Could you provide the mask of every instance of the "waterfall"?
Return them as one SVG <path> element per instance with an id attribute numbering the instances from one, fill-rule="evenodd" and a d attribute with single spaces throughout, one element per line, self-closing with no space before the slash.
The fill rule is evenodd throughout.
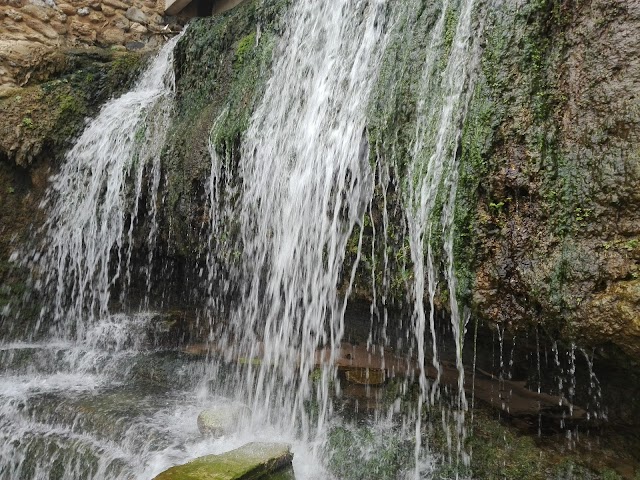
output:
<path id="1" fill-rule="evenodd" d="M 287 28 L 273 62 L 273 71 L 261 103 L 254 114 L 243 140 L 240 173 L 242 186 L 237 207 L 242 257 L 236 280 L 241 300 L 226 331 L 227 347 L 233 349 L 238 357 L 252 358 L 260 354 L 262 364 L 241 377 L 240 397 L 249 400 L 259 421 L 275 422 L 290 430 L 301 426 L 305 436 L 312 435 L 314 427 L 305 410 L 305 402 L 313 397 L 320 404 L 315 426 L 320 431 L 330 410 L 328 384 L 333 375 L 328 359 L 320 387 L 312 385 L 310 374 L 314 368 L 319 346 L 328 346 L 335 356 L 342 337 L 344 304 L 337 292 L 348 238 L 361 222 L 373 188 L 372 168 L 369 162 L 365 126 L 367 101 L 379 67 L 387 36 L 388 6 L 384 0 L 340 0 L 336 2 L 297 1 L 293 4 L 285 22 Z M 219 160 L 213 153 L 214 170 Z"/>
<path id="2" fill-rule="evenodd" d="M 453 250 L 454 240 L 454 214 L 458 177 L 458 151 L 464 117 L 473 89 L 473 77 L 478 58 L 477 47 L 474 41 L 472 15 L 476 0 L 463 0 L 457 3 L 443 0 L 439 16 L 431 33 L 419 91 L 418 113 L 412 159 L 409 165 L 406 207 L 412 263 L 414 268 L 413 296 L 414 302 L 413 319 L 420 373 L 419 380 L 421 393 L 417 407 L 416 424 L 416 456 L 419 452 L 421 439 L 421 414 L 423 403 L 434 404 L 441 375 L 441 367 L 437 348 L 438 342 L 435 325 L 435 298 L 440 272 L 436 250 L 442 249 L 440 254 L 445 265 L 444 274 L 449 300 L 449 312 L 454 342 L 456 366 L 458 371 L 456 417 L 457 432 L 456 459 L 462 454 L 464 462 L 468 460 L 462 451 L 464 436 L 464 414 L 467 404 L 464 388 L 464 372 L 462 350 L 468 315 L 460 312 Z M 425 339 L 429 333 L 432 341 L 431 361 L 437 373 L 433 382 L 429 387 L 426 375 Z M 448 20 L 453 14 L 458 16 L 454 32 L 446 32 Z M 428 291 L 429 309 L 427 314 L 423 300 L 425 290 Z M 446 45 L 446 35 L 453 35 L 450 45 Z M 434 244 L 440 237 L 442 244 Z"/>
<path id="3" fill-rule="evenodd" d="M 35 254 L 36 269 L 41 276 L 39 283 L 47 299 L 52 300 L 52 306 L 42 311 L 41 320 L 56 327 L 60 336 L 82 338 L 88 325 L 108 315 L 113 292 L 120 287 L 122 300 L 131 281 L 134 235 L 143 207 L 150 226 L 146 240 L 148 252 L 145 276 L 148 290 L 150 284 L 154 245 L 157 232 L 157 195 L 160 178 L 160 155 L 170 121 L 175 83 L 173 68 L 173 50 L 181 35 L 170 40 L 153 60 L 131 91 L 107 103 L 96 118 L 90 121 L 66 157 L 59 173 L 54 176 L 41 206 L 46 209 L 48 216 L 43 229 L 43 249 Z"/>

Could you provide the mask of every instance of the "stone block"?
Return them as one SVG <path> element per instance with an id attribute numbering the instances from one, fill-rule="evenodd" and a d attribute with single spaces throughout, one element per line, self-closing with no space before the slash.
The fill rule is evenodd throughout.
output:
<path id="1" fill-rule="evenodd" d="M 148 17 L 139 8 L 135 7 L 131 7 L 126 10 L 125 17 L 132 22 L 135 22 L 144 25 L 148 24 Z"/>

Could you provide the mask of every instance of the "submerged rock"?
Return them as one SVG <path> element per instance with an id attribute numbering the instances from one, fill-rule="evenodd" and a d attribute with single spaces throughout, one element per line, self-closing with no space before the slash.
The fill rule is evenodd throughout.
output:
<path id="1" fill-rule="evenodd" d="M 153 480 L 184 480 L 193 479 L 204 480 L 263 479 L 285 478 L 294 479 L 291 469 L 292 456 L 287 444 L 252 442 L 232 451 L 219 455 L 211 455 L 200 457 L 185 464 L 173 467 L 156 476 Z"/>
<path id="2" fill-rule="evenodd" d="M 198 430 L 204 435 L 221 436 L 231 431 L 236 427 L 242 416 L 250 414 L 250 409 L 244 405 L 236 403 L 230 404 L 223 404 L 207 409 L 200 413 L 197 419 Z"/>

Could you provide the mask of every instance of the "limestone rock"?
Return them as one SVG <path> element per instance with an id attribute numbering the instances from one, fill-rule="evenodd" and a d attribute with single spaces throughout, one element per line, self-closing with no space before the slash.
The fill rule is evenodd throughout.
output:
<path id="1" fill-rule="evenodd" d="M 121 29 L 114 27 L 109 27 L 102 31 L 98 36 L 98 41 L 105 45 L 110 45 L 123 44 L 125 40 L 125 32 Z"/>
<path id="2" fill-rule="evenodd" d="M 211 455 L 200 457 L 185 464 L 172 467 L 154 478 L 154 480 L 238 480 L 242 479 L 265 480 L 277 473 L 281 473 L 289 469 L 292 475 L 288 478 L 293 478 L 291 470 L 292 455 L 287 444 L 253 442 L 245 445 L 235 450 L 219 455 Z"/>
<path id="3" fill-rule="evenodd" d="M 49 8 L 43 7 L 39 7 L 32 4 L 28 4 L 24 6 L 20 9 L 21 14 L 29 16 L 34 18 L 42 22 L 48 22 L 50 19 L 50 13 L 53 11 Z"/>
<path id="4" fill-rule="evenodd" d="M 86 40 L 93 42 L 96 40 L 97 34 L 95 30 L 91 28 L 91 26 L 81 22 L 75 21 L 71 21 L 71 27 L 72 33 Z"/>
<path id="5" fill-rule="evenodd" d="M 130 31 L 134 33 L 143 34 L 148 32 L 147 28 L 139 23 L 133 22 L 130 27 Z"/>
<path id="6" fill-rule="evenodd" d="M 76 15 L 76 8 L 70 4 L 62 3 L 58 5 L 58 9 L 63 13 L 68 16 L 72 16 Z"/>
<path id="7" fill-rule="evenodd" d="M 119 0 L 104 0 L 103 3 L 103 11 L 105 5 L 113 8 L 117 10 L 126 10 L 130 7 L 127 4 Z"/>
<path id="8" fill-rule="evenodd" d="M 230 432 L 235 428 L 242 417 L 250 413 L 250 409 L 244 405 L 237 403 L 229 403 L 216 406 L 203 411 L 199 415 L 197 419 L 198 430 L 204 435 L 221 436 Z"/>
<path id="9" fill-rule="evenodd" d="M 125 17 L 132 22 L 138 23 L 144 25 L 148 24 L 148 17 L 141 10 L 136 7 L 131 7 L 126 10 Z"/>
<path id="10" fill-rule="evenodd" d="M 92 12 L 88 17 L 90 22 L 93 23 L 100 23 L 104 22 L 105 18 L 103 14 L 99 12 Z"/>

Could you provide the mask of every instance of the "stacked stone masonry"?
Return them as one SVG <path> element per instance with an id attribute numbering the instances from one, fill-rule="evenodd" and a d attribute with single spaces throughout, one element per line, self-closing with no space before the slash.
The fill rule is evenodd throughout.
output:
<path id="1" fill-rule="evenodd" d="M 82 48 L 96 46 L 124 50 L 133 50 L 156 47 L 177 29 L 177 25 L 171 25 L 173 18 L 163 16 L 165 0 L 0 0 L 0 98 L 8 95 L 17 87 L 26 85 L 38 75 L 38 70 L 43 65 L 52 62 L 54 57 L 66 49 Z"/>

